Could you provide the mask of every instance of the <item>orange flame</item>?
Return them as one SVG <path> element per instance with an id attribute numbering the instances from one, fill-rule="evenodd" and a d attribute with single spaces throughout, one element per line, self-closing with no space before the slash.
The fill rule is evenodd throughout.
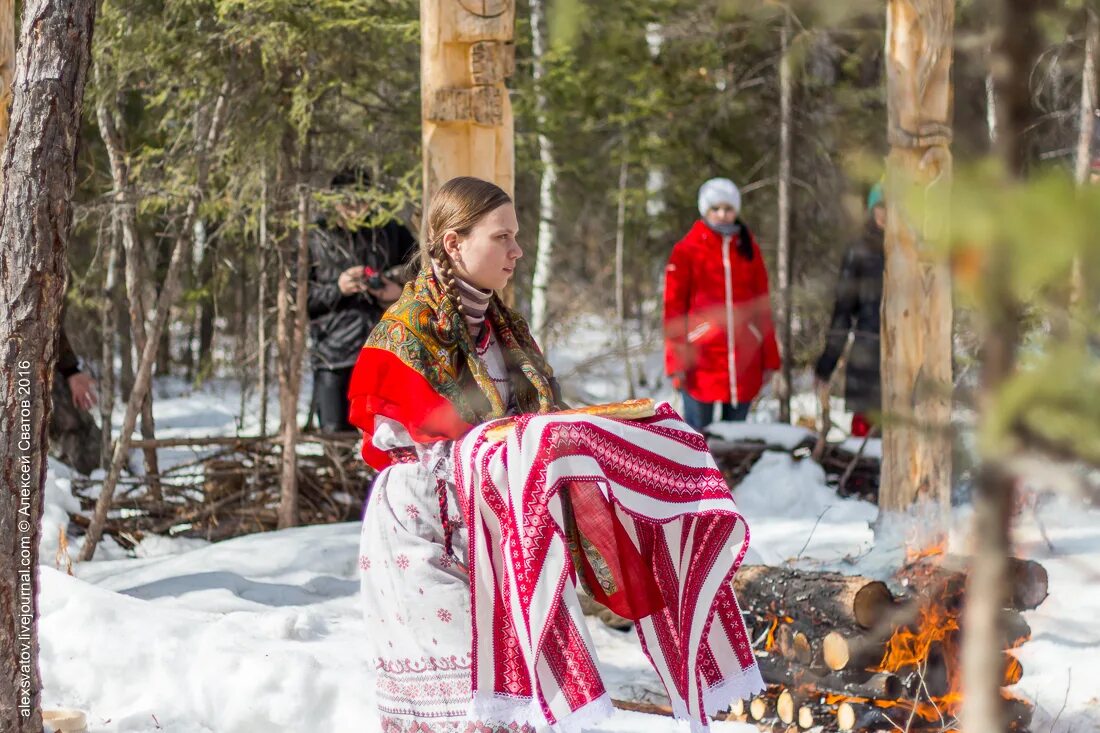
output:
<path id="1" fill-rule="evenodd" d="M 1017 684 L 1022 677 L 1023 672 L 1022 667 L 1018 660 L 1013 655 L 1006 655 L 1008 662 L 1005 672 L 1003 682 L 1003 686 L 1009 686 Z"/>
<path id="2" fill-rule="evenodd" d="M 926 558 L 940 556 L 945 554 L 947 541 L 945 539 L 933 545 L 923 548 L 917 548 L 907 547 L 906 552 L 906 564 L 912 564 Z"/>
<path id="3" fill-rule="evenodd" d="M 943 600 L 955 598 L 957 593 L 934 585 L 927 593 L 940 598 L 924 598 L 914 622 L 897 628 L 886 644 L 881 661 L 869 671 L 895 673 L 913 685 L 913 675 L 919 675 L 919 687 L 910 687 L 910 694 L 896 699 L 879 699 L 828 693 L 823 696 L 824 702 L 830 706 L 845 703 L 869 706 L 884 710 L 891 709 L 890 719 L 903 722 L 910 716 L 935 725 L 945 733 L 957 733 L 957 718 L 963 702 L 958 610 L 957 605 Z M 1018 660 L 1010 654 L 1006 654 L 1003 686 L 1017 684 L 1022 676 L 1022 668 Z M 907 551 L 907 562 L 911 564 L 924 559 L 944 554 L 947 543 L 942 542 L 920 550 Z M 937 563 L 933 561 L 912 569 L 919 573 L 935 573 Z M 1005 699 L 1013 699 L 1012 692 L 1001 691 Z M 1015 641 L 1012 646 L 1017 646 L 1027 640 L 1026 636 Z"/>
<path id="4" fill-rule="evenodd" d="M 774 617 L 767 633 L 764 648 L 765 651 L 772 651 L 775 645 L 775 631 L 779 622 L 779 617 Z"/>
<path id="5" fill-rule="evenodd" d="M 933 643 L 945 641 L 949 633 L 959 629 L 957 619 L 940 606 L 927 604 L 920 609 L 915 633 L 904 627 L 899 627 L 887 643 L 883 658 L 878 666 L 877 671 L 893 672 L 901 670 L 905 667 L 918 665 L 927 659 Z"/>
<path id="6" fill-rule="evenodd" d="M 957 617 L 944 606 L 930 602 L 920 608 L 914 631 L 904 626 L 898 628 L 888 641 L 882 659 L 875 671 L 892 672 L 925 668 L 934 644 L 940 644 L 946 657 L 949 692 L 944 696 L 932 697 L 929 701 L 889 700 L 874 701 L 875 705 L 885 708 L 900 707 L 915 714 L 928 722 L 936 722 L 958 713 L 962 700 L 958 650 L 955 632 L 959 630 Z"/>

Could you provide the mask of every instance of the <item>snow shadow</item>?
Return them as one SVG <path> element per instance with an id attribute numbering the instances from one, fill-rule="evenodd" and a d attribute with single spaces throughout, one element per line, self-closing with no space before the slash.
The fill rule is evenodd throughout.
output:
<path id="1" fill-rule="evenodd" d="M 217 571 L 196 573 L 158 580 L 124 589 L 118 592 L 144 600 L 151 600 L 164 597 L 176 597 L 190 593 L 215 590 L 224 590 L 241 599 L 273 607 L 302 606 L 354 595 L 359 591 L 359 581 L 343 579 L 330 576 L 318 576 L 301 585 L 295 585 L 254 581 L 232 572 Z"/>

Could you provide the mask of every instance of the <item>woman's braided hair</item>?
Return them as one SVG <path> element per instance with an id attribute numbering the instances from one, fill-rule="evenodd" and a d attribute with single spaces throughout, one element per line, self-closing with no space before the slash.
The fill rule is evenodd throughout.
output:
<path id="1" fill-rule="evenodd" d="M 426 220 L 426 237 L 422 239 L 421 256 L 424 265 L 434 264 L 441 276 L 443 288 L 462 316 L 466 316 L 455 280 L 454 266 L 443 245 L 443 238 L 446 232 L 453 230 L 461 236 L 467 236 L 476 224 L 487 214 L 501 206 L 513 202 L 508 194 L 493 183 L 477 178 L 464 176 L 454 178 L 444 183 L 432 197 Z"/>

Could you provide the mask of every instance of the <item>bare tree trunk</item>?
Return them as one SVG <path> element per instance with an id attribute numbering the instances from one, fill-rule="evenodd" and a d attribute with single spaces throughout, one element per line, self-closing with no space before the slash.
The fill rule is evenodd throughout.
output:
<path id="1" fill-rule="evenodd" d="M 886 44 L 890 151 L 888 162 L 886 253 L 881 333 L 884 425 L 882 479 L 878 503 L 884 512 L 905 512 L 919 502 L 930 513 L 924 525 L 934 534 L 942 534 L 950 507 L 951 447 L 949 425 L 952 378 L 952 306 L 950 276 L 944 259 L 927 245 L 945 224 L 945 216 L 923 217 L 911 209 L 914 198 L 945 199 L 951 180 L 951 115 L 953 92 L 951 82 L 955 4 L 950 0 L 889 0 Z"/>
<path id="2" fill-rule="evenodd" d="M 789 40 L 790 18 L 787 14 L 781 32 L 780 95 L 780 156 L 778 184 L 778 282 L 780 293 L 779 323 L 782 329 L 781 336 L 782 358 L 779 386 L 779 420 L 788 424 L 792 418 L 790 409 L 792 386 L 791 370 L 792 354 L 792 325 L 793 295 L 791 285 L 790 217 L 791 143 L 791 61 L 789 57 Z"/>
<path id="3" fill-rule="evenodd" d="M 258 387 L 260 403 L 259 426 L 259 436 L 267 436 L 268 389 L 268 353 L 269 349 L 267 337 L 267 303 L 268 269 L 267 258 L 269 245 L 267 224 L 268 212 L 268 177 L 266 164 L 263 169 L 262 193 L 258 236 L 259 262 L 258 327 L 258 381 Z"/>
<path id="4" fill-rule="evenodd" d="M 628 399 L 635 399 L 635 382 L 627 335 L 624 291 L 625 227 L 625 211 L 628 165 L 625 146 L 620 167 L 616 226 L 615 263 L 615 288 L 616 316 L 620 350 L 624 362 Z"/>
<path id="5" fill-rule="evenodd" d="M 137 228 L 135 207 L 129 182 L 129 169 L 125 154 L 124 140 L 116 122 L 116 110 L 109 109 L 105 101 L 101 99 L 97 106 L 97 121 L 110 163 L 114 188 L 112 193 L 114 214 L 122 232 L 123 245 L 126 253 L 125 279 L 129 295 L 130 323 L 133 333 L 133 338 L 139 352 L 144 350 L 146 339 L 146 321 L 148 314 L 143 299 L 143 288 L 148 278 L 141 266 L 144 250 Z M 151 393 L 143 401 L 141 408 L 141 433 L 143 440 L 155 440 L 155 427 Z M 155 448 L 143 449 L 146 474 L 155 477 L 160 475 L 159 463 Z M 150 496 L 157 501 L 163 500 L 159 479 L 154 478 L 149 481 Z"/>
<path id="6" fill-rule="evenodd" d="M 996 91 L 992 70 L 985 76 L 986 112 L 986 117 L 988 133 L 991 148 L 996 146 L 997 138 L 997 108 Z"/>
<path id="7" fill-rule="evenodd" d="M 100 387 L 100 404 L 101 435 L 100 466 L 107 466 L 110 462 L 112 442 L 112 424 L 116 385 L 114 358 L 116 341 L 119 329 L 117 303 L 117 293 L 120 273 L 121 223 L 116 211 L 111 213 L 110 242 L 106 255 L 105 280 L 103 298 L 100 311 L 102 335 Z"/>
<path id="8" fill-rule="evenodd" d="M 285 436 L 287 421 L 297 421 L 297 405 L 290 403 L 287 397 L 291 388 L 292 377 L 290 372 L 291 368 L 293 347 L 291 301 L 292 294 L 291 287 L 292 278 L 296 276 L 290 263 L 289 247 L 281 240 L 277 246 L 278 264 L 276 295 L 276 344 L 276 372 L 280 413 L 278 430 L 281 436 Z"/>
<path id="9" fill-rule="evenodd" d="M 529 0 L 532 41 L 533 76 L 535 87 L 539 153 L 543 171 L 540 184 L 538 236 L 531 294 L 531 326 L 536 340 L 542 347 L 544 351 L 548 349 L 548 291 L 552 273 L 554 238 L 555 203 L 554 196 L 557 172 L 552 145 L 545 132 L 547 101 L 542 86 L 545 73 L 543 59 L 546 38 L 543 0 Z"/>
<path id="10" fill-rule="evenodd" d="M 280 280 L 279 325 L 279 345 L 281 358 L 280 381 L 280 396 L 282 423 L 281 494 L 278 512 L 278 527 L 282 529 L 298 525 L 298 484 L 296 446 L 299 432 L 297 416 L 297 406 L 301 383 L 301 370 L 307 312 L 309 213 L 309 190 L 303 182 L 298 185 L 298 219 L 295 297 L 293 314 L 290 307 L 289 279 L 285 276 Z"/>
<path id="11" fill-rule="evenodd" d="M 248 391 L 251 383 L 250 376 L 251 369 L 248 363 L 249 330 L 248 325 L 249 292 L 247 287 L 237 287 L 236 292 L 235 314 L 236 318 L 235 330 L 236 339 L 235 358 L 238 369 L 239 383 L 239 408 L 237 426 L 238 434 L 242 430 L 246 414 Z M 242 256 L 239 275 L 241 284 L 248 282 L 248 258 Z"/>
<path id="12" fill-rule="evenodd" d="M 1085 11 L 1087 16 L 1085 56 L 1082 74 L 1081 106 L 1079 118 L 1079 132 L 1076 155 L 1075 179 L 1080 187 L 1088 182 L 1092 155 L 1092 141 L 1096 124 L 1097 102 L 1097 78 L 1096 59 L 1097 49 L 1100 44 L 1100 21 L 1095 10 L 1087 7 Z M 1083 263 L 1080 254 L 1073 259 L 1069 303 L 1069 309 L 1071 314 L 1086 301 Z"/>
<path id="13" fill-rule="evenodd" d="M 197 347 L 197 356 L 194 360 L 198 379 L 205 380 L 212 370 L 215 305 L 212 285 L 213 275 L 213 264 L 217 256 L 217 243 L 209 241 L 206 223 L 201 219 L 195 223 L 195 241 L 197 246 L 201 240 L 201 246 L 196 247 L 199 251 L 198 280 L 196 285 L 204 290 L 205 294 L 197 305 L 198 342 Z"/>
<path id="14" fill-rule="evenodd" d="M 1012 582 L 1007 559 L 1011 552 L 1010 526 L 1016 480 L 1005 466 L 1007 457 L 986 448 L 974 488 L 973 562 L 968 578 L 967 602 L 964 609 L 963 674 L 964 699 L 962 713 L 963 730 L 1005 731 L 1006 718 L 1001 692 L 1003 672 L 1000 641 L 1005 619 L 999 610 L 1006 606 Z M 1022 178 L 1027 162 L 1023 134 L 1032 117 L 1028 75 L 1040 44 L 1034 16 L 1036 4 L 1031 0 L 1000 0 L 995 57 L 991 65 L 998 99 L 997 150 L 1010 176 Z M 1012 291 L 1012 267 L 1010 250 L 1000 241 L 991 252 L 983 278 L 983 313 L 982 385 L 983 397 L 988 400 L 1014 372 L 1020 332 L 1021 308 Z M 987 402 L 985 420 L 992 420 Z"/>
<path id="15" fill-rule="evenodd" d="M 119 325 L 118 333 L 120 366 L 119 373 L 119 393 L 122 400 L 127 401 L 132 391 L 135 377 L 134 373 L 133 356 L 134 346 L 132 338 L 132 326 L 130 321 L 124 280 L 121 285 L 116 287 L 115 304 L 115 318 Z M 126 257 L 124 249 L 119 250 L 120 262 L 119 266 L 125 273 Z"/>
<path id="16" fill-rule="evenodd" d="M 138 413 L 152 386 L 152 371 L 162 331 L 166 328 L 171 306 L 178 294 L 184 262 L 184 242 L 186 236 L 176 240 L 158 300 L 155 318 L 151 329 L 147 334 L 138 367 L 133 390 L 130 395 L 111 463 L 104 481 L 79 557 L 81 561 L 91 560 L 102 534 L 115 489 L 127 456 Z M 203 146 L 197 152 L 197 180 L 188 204 L 184 220 L 183 232 L 190 232 L 197 217 L 208 170 L 208 153 L 214 146 L 220 133 L 220 125 L 225 112 L 228 97 L 225 87 L 218 97 Z"/>
<path id="17" fill-rule="evenodd" d="M 1087 183 L 1092 157 L 1091 150 L 1096 121 L 1097 97 L 1097 77 L 1096 60 L 1097 46 L 1100 41 L 1100 26 L 1096 12 L 1087 7 L 1085 56 L 1082 73 L 1081 96 L 1079 118 L 1079 129 L 1075 165 L 1075 179 L 1079 186 Z"/>
<path id="18" fill-rule="evenodd" d="M 154 359 L 154 373 L 159 376 L 171 375 L 173 363 L 172 352 L 172 335 L 170 327 L 167 327 L 160 333 Z M 185 236 L 179 239 L 180 243 L 186 246 L 186 241 L 189 241 L 189 237 Z M 150 302 L 159 302 L 159 296 L 152 298 Z"/>
<path id="19" fill-rule="evenodd" d="M 0 480 L 5 499 L 0 508 L 0 728 L 8 733 L 41 733 L 41 679 L 38 664 L 38 553 L 47 462 L 47 437 L 61 313 L 67 278 L 66 249 L 70 235 L 77 149 L 96 7 L 94 0 L 33 0 L 24 6 L 22 37 L 12 84 L 11 133 L 2 157 L 3 184 L 0 193 L 0 337 L 5 378 L 0 380 Z"/>

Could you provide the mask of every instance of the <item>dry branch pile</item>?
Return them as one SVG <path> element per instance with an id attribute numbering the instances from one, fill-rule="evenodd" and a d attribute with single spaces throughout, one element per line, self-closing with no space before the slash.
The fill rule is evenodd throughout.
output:
<path id="1" fill-rule="evenodd" d="M 835 488 L 841 496 L 854 496 L 873 502 L 877 502 L 881 462 L 878 458 L 853 452 L 838 444 L 827 444 L 819 461 L 826 473 L 826 483 Z M 733 441 L 711 438 L 708 442 L 718 465 L 730 486 L 734 487 L 744 479 L 766 450 L 788 453 L 797 460 L 812 460 L 813 440 L 809 438 L 793 448 L 783 445 L 770 444 L 762 440 L 743 440 Z"/>
<path id="2" fill-rule="evenodd" d="M 131 475 L 123 478 L 111 509 L 105 531 L 124 547 L 131 547 L 149 533 L 200 538 L 214 541 L 277 528 L 280 493 L 280 447 L 276 438 L 230 437 L 147 441 L 137 441 L 136 449 L 153 442 L 156 448 L 191 448 L 197 453 L 193 459 L 180 462 L 156 476 Z M 301 435 L 298 461 L 300 524 L 317 524 L 359 520 L 374 474 L 359 455 L 359 435 Z M 85 509 L 92 509 L 99 480 L 82 478 L 74 480 L 74 491 Z M 71 518 L 77 534 L 88 526 L 88 518 L 78 514 Z M 164 499 L 156 501 L 147 490 L 152 481 L 158 482 Z"/>

